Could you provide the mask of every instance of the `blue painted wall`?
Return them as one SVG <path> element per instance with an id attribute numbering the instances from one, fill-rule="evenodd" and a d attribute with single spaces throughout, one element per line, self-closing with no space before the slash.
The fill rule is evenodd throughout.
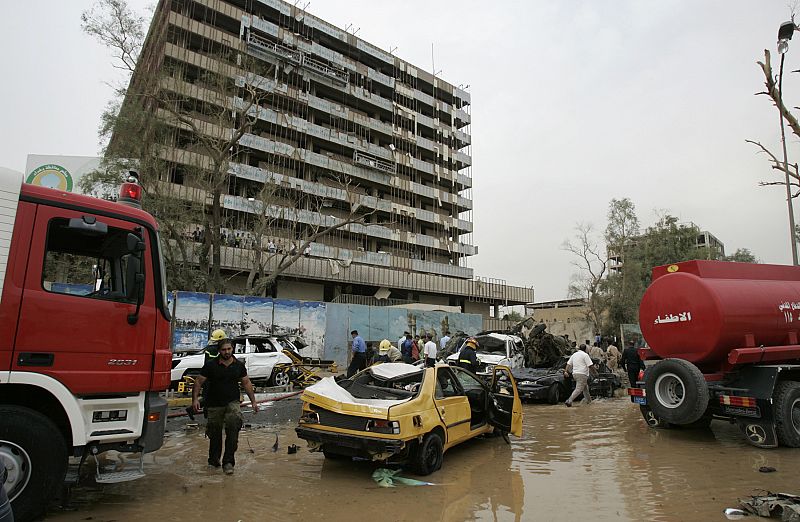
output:
<path id="1" fill-rule="evenodd" d="M 482 329 L 482 315 L 358 305 L 354 305 L 188 292 L 174 292 L 173 344 L 174 350 L 205 346 L 210 331 L 222 327 L 230 336 L 243 334 L 270 333 L 278 335 L 301 335 L 309 344 L 304 355 L 334 360 L 341 366 L 347 365 L 351 339 L 350 331 L 355 330 L 369 343 L 378 343 L 385 338 L 395 343 L 404 331 L 422 335 L 431 332 L 437 340 L 447 328 L 453 333 L 460 331 L 473 335 Z"/>

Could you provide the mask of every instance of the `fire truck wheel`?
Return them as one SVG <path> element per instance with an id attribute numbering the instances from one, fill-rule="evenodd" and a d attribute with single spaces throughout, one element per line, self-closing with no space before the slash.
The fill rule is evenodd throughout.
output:
<path id="1" fill-rule="evenodd" d="M 648 400 L 648 404 L 656 416 L 667 422 L 682 425 L 688 425 L 700 419 L 706 411 L 709 400 L 709 393 L 704 377 L 698 368 L 690 362 L 680 359 L 665 359 L 650 368 L 645 383 L 646 395 Z"/>
<path id="2" fill-rule="evenodd" d="M 796 448 L 800 446 L 800 382 L 792 381 L 782 381 L 777 383 L 773 394 L 774 400 L 774 410 L 776 431 L 779 443 L 784 446 Z"/>
<path id="3" fill-rule="evenodd" d="M 16 520 L 31 520 L 45 513 L 49 500 L 55 498 L 64 479 L 68 458 L 66 444 L 59 430 L 48 418 L 37 412 L 28 408 L 12 406 L 1 406 L 0 411 L 0 462 L 9 470 L 5 486 Z"/>

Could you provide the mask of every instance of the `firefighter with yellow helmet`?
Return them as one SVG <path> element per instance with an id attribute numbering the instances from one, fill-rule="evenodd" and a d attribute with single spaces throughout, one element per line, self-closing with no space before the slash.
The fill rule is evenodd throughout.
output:
<path id="1" fill-rule="evenodd" d="M 218 349 L 218 345 L 221 340 L 227 339 L 227 333 L 222 329 L 215 329 L 211 334 L 207 345 L 204 351 L 204 364 L 211 360 L 217 359 L 219 355 Z M 206 415 L 205 406 L 205 401 L 207 390 L 207 383 L 204 383 L 200 400 L 200 404 L 203 409 L 204 415 Z M 194 407 L 191 405 L 185 409 L 185 410 L 190 419 L 194 421 Z"/>
<path id="2" fill-rule="evenodd" d="M 215 329 L 211 334 L 208 344 L 204 350 L 205 358 L 204 363 L 207 363 L 209 360 L 218 358 L 218 342 L 224 339 L 227 339 L 227 335 L 225 331 L 221 329 Z"/>
<path id="3" fill-rule="evenodd" d="M 470 337 L 465 340 L 458 357 L 458 365 L 463 368 L 472 371 L 473 373 L 479 371 L 480 364 L 477 357 L 476 350 L 479 349 L 479 343 L 474 337 Z"/>
<path id="4" fill-rule="evenodd" d="M 379 362 L 402 362 L 402 356 L 400 351 L 387 339 L 383 339 L 379 346 L 379 356 L 377 360 Z"/>

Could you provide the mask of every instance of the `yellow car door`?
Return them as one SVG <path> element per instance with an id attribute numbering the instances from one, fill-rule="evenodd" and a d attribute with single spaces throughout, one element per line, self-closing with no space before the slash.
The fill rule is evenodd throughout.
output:
<path id="1" fill-rule="evenodd" d="M 490 387 L 493 400 L 490 409 L 489 422 L 495 427 L 519 437 L 522 437 L 522 424 L 523 420 L 522 407 L 515 380 L 509 368 L 504 366 L 496 366 L 493 371 L 492 381 Z"/>
<path id="2" fill-rule="evenodd" d="M 446 427 L 447 435 L 446 445 L 451 446 L 467 438 L 470 432 L 471 410 L 468 399 L 452 371 L 448 367 L 441 366 L 434 368 L 436 374 L 436 386 L 434 394 L 434 402 L 441 418 Z"/>

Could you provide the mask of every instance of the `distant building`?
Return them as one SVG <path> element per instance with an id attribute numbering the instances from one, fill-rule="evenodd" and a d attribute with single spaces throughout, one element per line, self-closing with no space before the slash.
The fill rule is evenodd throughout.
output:
<path id="1" fill-rule="evenodd" d="M 202 118 L 219 99 L 209 95 L 209 78 L 227 70 L 237 85 L 247 85 L 269 95 L 257 110 L 257 125 L 240 139 L 236 157 L 230 164 L 231 181 L 223 197 L 224 220 L 232 225 L 228 234 L 245 235 L 253 218 L 252 195 L 269 183 L 322 202 L 320 206 L 305 205 L 285 211 L 296 217 L 273 237 L 285 246 L 304 239 L 313 225 L 335 223 L 354 209 L 369 214 L 364 224 L 352 224 L 311 244 L 308 255 L 301 258 L 278 279 L 276 297 L 361 304 L 420 302 L 461 308 L 464 312 L 488 315 L 491 306 L 521 304 L 533 300 L 533 289 L 509 286 L 500 280 L 476 277 L 466 260 L 479 252 L 473 242 L 470 93 L 303 10 L 299 5 L 277 0 L 159 0 L 132 83 L 145 84 L 146 75 L 169 73 L 159 87 L 195 103 L 198 128 L 209 123 Z M 187 147 L 186 128 L 175 128 L 175 135 L 165 141 L 163 155 L 169 166 L 161 178 L 175 193 L 186 194 L 197 188 L 187 166 L 203 164 L 203 150 Z M 244 287 L 251 254 L 246 247 L 224 246 L 222 263 L 231 292 Z M 266 78 L 237 68 L 244 58 L 263 64 Z M 331 180 L 344 176 L 354 181 L 355 201 Z"/>
<path id="2" fill-rule="evenodd" d="M 547 332 L 557 336 L 568 335 L 570 341 L 576 341 L 578 345 L 587 340 L 594 341 L 595 335 L 592 323 L 587 317 L 588 308 L 585 299 L 577 298 L 525 304 L 526 316 L 533 316 L 535 322 L 545 324 Z"/>

